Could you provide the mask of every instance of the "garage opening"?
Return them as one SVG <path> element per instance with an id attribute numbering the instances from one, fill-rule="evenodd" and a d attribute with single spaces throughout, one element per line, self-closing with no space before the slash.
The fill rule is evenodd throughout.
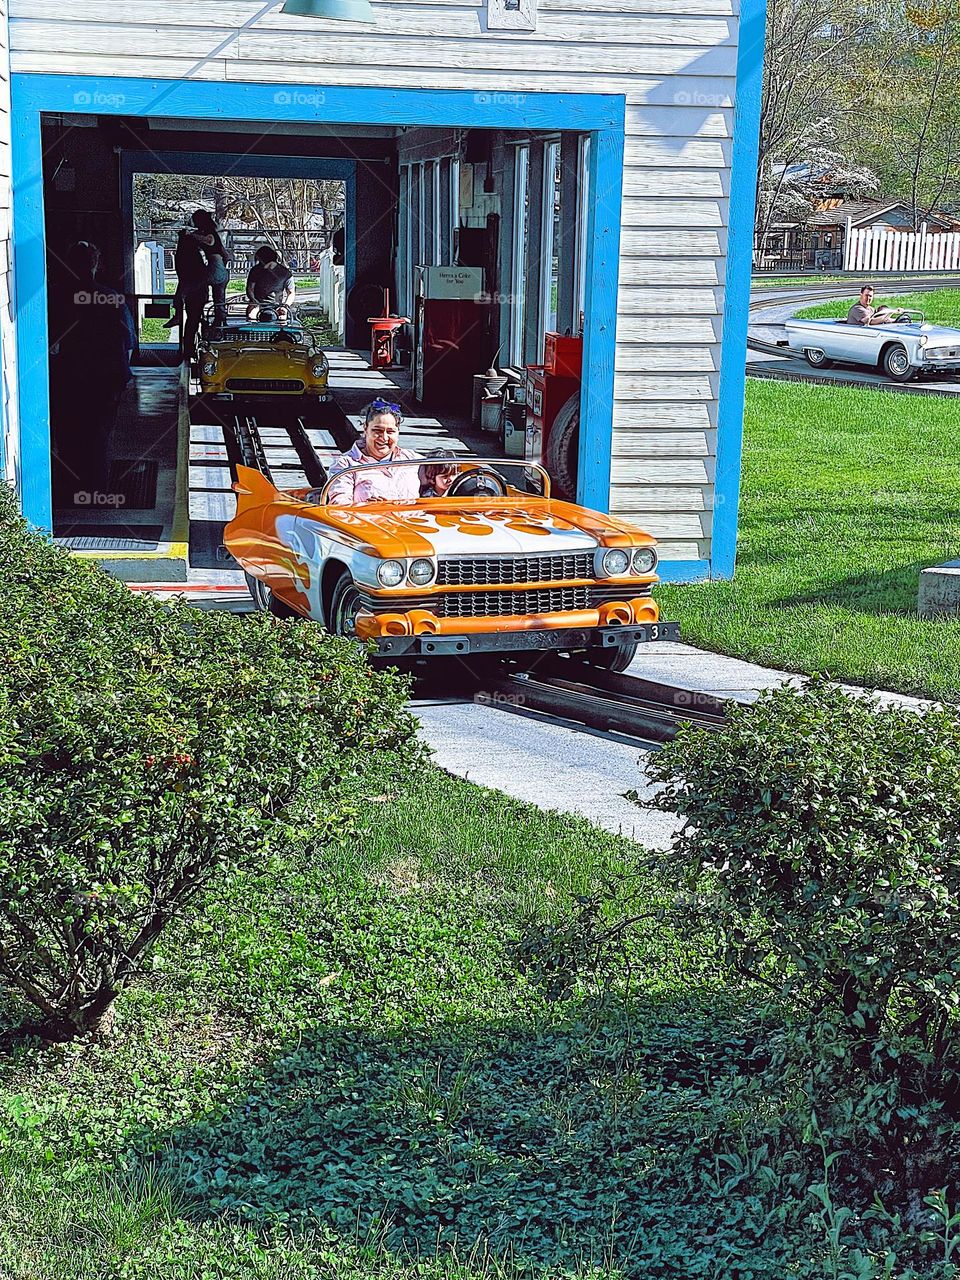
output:
<path id="1" fill-rule="evenodd" d="M 310 486 L 336 456 L 356 441 L 364 407 L 377 396 L 402 406 L 404 448 L 545 462 L 564 496 L 574 496 L 587 241 L 589 134 L 563 131 L 226 121 L 46 114 L 42 116 L 46 234 L 50 308 L 54 533 L 69 545 L 109 561 L 125 576 L 230 584 L 239 573 L 222 546 L 223 525 L 233 514 L 232 474 L 241 451 L 254 447 L 279 488 Z M 132 379 L 109 422 L 79 401 L 58 363 L 57 338 L 64 336 L 62 303 L 74 284 L 67 254 L 79 239 L 96 243 L 100 256 L 97 282 L 124 296 L 132 318 Z M 290 272 L 292 313 L 316 358 L 294 377 L 280 376 L 261 359 L 267 344 L 223 380 L 224 348 L 246 326 L 290 322 L 247 312 L 247 277 L 264 247 Z M 177 244 L 200 210 L 215 224 L 228 258 L 226 339 L 213 291 L 206 297 L 198 344 L 183 354 L 185 319 L 177 289 Z"/>
<path id="2" fill-rule="evenodd" d="M 176 295 L 178 284 L 177 244 L 194 230 L 190 219 L 197 210 L 208 212 L 221 232 L 228 254 L 227 302 L 242 305 L 246 296 L 246 283 L 261 248 L 271 248 L 290 269 L 302 318 L 320 333 L 325 347 L 344 345 L 343 303 L 344 299 L 345 184 L 343 180 L 301 177 L 255 177 L 232 174 L 205 175 L 153 172 L 133 174 L 133 250 L 139 348 L 178 346 L 182 335 L 182 307 L 176 305 L 172 316 L 164 314 L 165 304 L 153 298 Z"/>

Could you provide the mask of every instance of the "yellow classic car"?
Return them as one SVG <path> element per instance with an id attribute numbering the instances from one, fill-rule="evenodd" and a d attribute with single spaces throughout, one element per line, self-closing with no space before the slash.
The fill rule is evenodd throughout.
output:
<path id="1" fill-rule="evenodd" d="M 264 400 L 275 404 L 280 400 L 306 399 L 308 403 L 322 404 L 331 400 L 328 361 L 314 334 L 294 318 L 284 321 L 235 319 L 232 315 L 224 325 L 206 326 L 201 336 L 198 362 L 201 394 L 207 399 L 219 401 L 244 400 Z"/>

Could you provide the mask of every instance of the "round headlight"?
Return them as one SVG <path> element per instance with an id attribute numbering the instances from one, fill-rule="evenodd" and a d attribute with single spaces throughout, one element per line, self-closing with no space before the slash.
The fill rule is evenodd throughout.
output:
<path id="1" fill-rule="evenodd" d="M 377 567 L 377 578 L 382 587 L 396 587 L 402 583 L 404 576 L 404 567 L 401 562 L 393 560 L 385 560 Z"/>
<path id="2" fill-rule="evenodd" d="M 408 571 L 408 579 L 412 585 L 425 586 L 432 582 L 434 575 L 434 567 L 431 560 L 420 558 L 412 561 Z"/>
<path id="3" fill-rule="evenodd" d="M 325 358 L 324 359 L 315 361 L 312 366 L 312 375 L 318 378 L 324 376 L 328 371 L 328 364 Z"/>
<path id="4" fill-rule="evenodd" d="M 643 575 L 653 572 L 657 564 L 657 552 L 651 547 L 642 547 L 634 551 L 632 559 L 633 570 L 636 574 Z"/>
<path id="5" fill-rule="evenodd" d="M 217 367 L 216 359 L 208 359 L 203 362 L 202 371 L 205 376 L 212 376 L 216 373 Z"/>
<path id="6" fill-rule="evenodd" d="M 923 347 L 927 346 L 929 339 L 929 335 L 920 335 L 918 342 L 919 346 Z"/>
<path id="7" fill-rule="evenodd" d="M 601 568 L 603 575 L 608 577 L 619 576 L 627 573 L 630 566 L 630 556 L 626 551 L 619 549 L 609 549 L 603 553 L 601 561 Z"/>

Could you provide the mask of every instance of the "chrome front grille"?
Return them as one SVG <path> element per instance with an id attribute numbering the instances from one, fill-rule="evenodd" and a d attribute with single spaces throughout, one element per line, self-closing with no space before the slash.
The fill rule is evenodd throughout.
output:
<path id="1" fill-rule="evenodd" d="M 453 593 L 442 598 L 442 616 L 449 618 L 486 616 L 531 615 L 591 608 L 591 587 L 578 587 L 548 588 L 517 591 L 485 591 Z"/>
<path id="2" fill-rule="evenodd" d="M 518 590 L 484 590 L 413 594 L 396 597 L 377 596 L 365 589 L 360 589 L 364 607 L 375 613 L 406 612 L 416 609 L 426 610 L 438 617 L 448 619 L 506 616 L 526 616 L 597 608 L 608 602 L 649 597 L 651 593 L 650 585 L 603 582 L 599 584 Z"/>
<path id="3" fill-rule="evenodd" d="M 649 587 L 604 584 L 546 588 L 511 591 L 505 590 L 453 592 L 433 596 L 427 607 L 439 617 L 452 618 L 464 618 L 490 616 L 526 616 L 595 608 L 610 601 L 619 601 L 649 594 Z"/>
<path id="4" fill-rule="evenodd" d="M 229 378 L 226 384 L 228 390 L 256 392 L 303 392 L 305 383 L 301 380 L 295 379 L 243 378 Z"/>
<path id="5" fill-rule="evenodd" d="M 266 344 L 282 345 L 277 342 L 278 333 L 282 332 L 289 338 L 301 343 L 305 340 L 300 330 L 275 330 L 239 331 L 235 329 L 218 330 L 215 337 L 216 341 L 235 343 L 239 345 Z M 286 339 L 283 345 L 291 345 Z"/>
<path id="6" fill-rule="evenodd" d="M 594 575 L 594 552 L 533 555 L 529 556 L 450 559 L 441 559 L 438 566 L 438 585 L 445 586 L 494 585 L 514 583 L 592 579 Z"/>

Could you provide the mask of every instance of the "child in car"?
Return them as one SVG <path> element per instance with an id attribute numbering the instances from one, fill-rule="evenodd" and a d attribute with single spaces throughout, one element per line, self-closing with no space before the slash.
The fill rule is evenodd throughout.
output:
<path id="1" fill-rule="evenodd" d="M 456 464 L 446 461 L 425 464 L 419 468 L 420 488 L 420 498 L 444 497 L 453 481 L 456 477 L 459 469 Z"/>

